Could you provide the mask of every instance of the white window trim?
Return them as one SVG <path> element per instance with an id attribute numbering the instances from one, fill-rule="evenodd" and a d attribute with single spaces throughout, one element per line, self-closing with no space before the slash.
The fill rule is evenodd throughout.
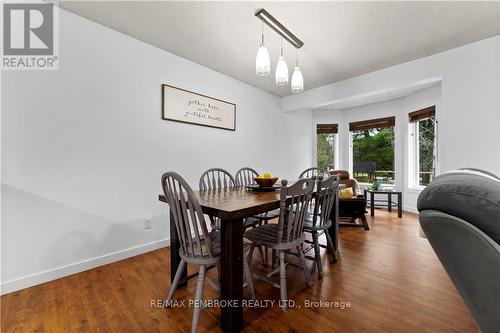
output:
<path id="1" fill-rule="evenodd" d="M 339 150 L 339 134 L 338 132 L 333 135 L 335 135 L 334 150 L 334 170 L 338 170 L 339 168 L 339 155 L 340 157 Z"/>
<path id="2" fill-rule="evenodd" d="M 418 183 L 418 173 L 417 169 L 418 157 L 418 139 L 417 141 L 418 133 L 418 127 L 416 126 L 417 122 L 409 122 L 408 125 L 408 188 L 409 192 L 420 193 L 421 189 Z"/>
<path id="3" fill-rule="evenodd" d="M 408 127 L 408 192 L 419 193 L 427 187 L 419 184 L 419 168 L 418 163 L 419 161 L 418 122 L 409 122 Z M 434 172 L 436 176 L 439 170 L 438 145 L 438 122 L 435 116 L 435 125 L 434 148 Z"/>
<path id="4" fill-rule="evenodd" d="M 349 131 L 349 169 L 349 174 L 350 174 L 352 178 L 354 178 L 353 169 L 353 132 Z"/>
<path id="5" fill-rule="evenodd" d="M 411 187 L 407 189 L 407 192 L 416 194 L 420 194 L 426 187 L 427 186 L 420 186 L 416 187 Z"/>

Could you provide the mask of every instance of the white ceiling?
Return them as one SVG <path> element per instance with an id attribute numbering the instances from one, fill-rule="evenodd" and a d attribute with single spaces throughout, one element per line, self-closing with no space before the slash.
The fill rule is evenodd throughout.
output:
<path id="1" fill-rule="evenodd" d="M 121 1 L 103 2 L 60 1 L 61 7 L 129 35 L 279 96 L 291 95 L 290 87 L 279 87 L 275 85 L 273 71 L 269 77 L 262 78 L 255 75 L 255 55 L 260 42 L 260 22 L 254 15 L 255 9 L 265 8 L 305 43 L 300 52 L 300 64 L 305 80 L 305 88 L 309 89 L 429 55 L 492 36 L 500 34 L 500 2 L 282 2 L 205 2 Z M 274 70 L 279 52 L 279 36 L 266 28 L 266 42 L 272 58 L 272 70 Z M 285 43 L 285 54 L 291 71 L 295 60 L 295 52 L 292 46 Z"/>

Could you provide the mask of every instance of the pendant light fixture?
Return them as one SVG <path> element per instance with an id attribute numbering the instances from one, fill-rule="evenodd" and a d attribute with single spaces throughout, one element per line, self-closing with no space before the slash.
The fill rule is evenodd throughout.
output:
<path id="1" fill-rule="evenodd" d="M 289 82 L 289 73 L 287 64 L 283 52 L 283 38 L 294 47 L 297 49 L 297 56 L 296 65 L 292 77 L 291 87 L 293 93 L 301 93 L 304 89 L 304 83 L 302 74 L 298 62 L 298 49 L 302 47 L 304 43 L 268 12 L 262 8 L 255 12 L 255 16 L 282 37 L 281 40 L 280 54 L 276 68 L 275 75 L 275 81 L 277 86 L 286 86 Z M 262 41 L 256 57 L 256 74 L 259 76 L 267 76 L 270 71 L 270 66 L 269 53 L 264 44 L 263 28 L 262 31 Z"/>
<path id="2" fill-rule="evenodd" d="M 270 74 L 270 58 L 269 53 L 264 43 L 264 24 L 262 21 L 262 26 L 261 43 L 256 56 L 256 74 L 259 76 L 266 76 Z"/>
<path id="3" fill-rule="evenodd" d="M 297 50 L 296 65 L 292 76 L 291 85 L 292 93 L 299 93 L 303 91 L 304 89 L 304 82 L 302 74 L 299 66 L 298 57 L 298 48 Z"/>
<path id="4" fill-rule="evenodd" d="M 289 80 L 289 75 L 288 68 L 287 64 L 283 55 L 283 41 L 281 38 L 280 58 L 279 56 L 277 65 L 276 69 L 275 76 L 276 85 L 281 86 L 287 85 Z"/>

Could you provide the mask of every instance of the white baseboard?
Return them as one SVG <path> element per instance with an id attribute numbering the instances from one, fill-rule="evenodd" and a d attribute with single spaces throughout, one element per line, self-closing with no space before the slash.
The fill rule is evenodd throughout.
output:
<path id="1" fill-rule="evenodd" d="M 0 285 L 0 294 L 2 295 L 22 289 L 50 281 L 87 270 L 115 262 L 138 255 L 165 247 L 170 245 L 170 238 L 165 238 L 160 240 L 135 246 L 130 248 L 83 260 L 75 263 L 32 274 L 22 277 L 3 282 Z"/>

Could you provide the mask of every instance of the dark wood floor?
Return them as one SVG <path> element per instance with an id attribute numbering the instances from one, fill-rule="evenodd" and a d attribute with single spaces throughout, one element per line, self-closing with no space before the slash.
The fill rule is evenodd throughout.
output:
<path id="1" fill-rule="evenodd" d="M 395 214 L 377 210 L 375 219 L 369 219 L 371 230 L 342 228 L 340 235 L 340 255 L 337 264 L 324 263 L 325 275 L 322 281 L 316 281 L 312 289 L 307 288 L 302 273 L 291 268 L 287 272 L 289 296 L 300 308 L 292 308 L 285 314 L 278 308 L 248 308 L 244 310 L 245 332 L 474 332 L 478 331 L 462 301 L 431 248 L 426 240 L 419 238 L 417 216 L 406 213 L 401 220 Z M 180 308 L 165 309 L 152 307 L 151 300 L 165 298 L 169 285 L 169 249 L 162 249 L 6 295 L 1 298 L 1 332 L 105 332 L 184 332 L 190 329 L 192 309 Z M 218 331 L 220 310 L 213 308 L 202 311 L 199 331 Z M 351 308 L 304 308 L 305 301 L 342 301 L 351 303 Z M 256 292 L 259 299 L 279 300 L 279 291 L 262 282 L 256 282 Z M 177 292 L 176 299 L 193 299 L 196 281 L 192 280 L 187 287 Z M 207 284 L 204 297 L 216 299 L 216 292 Z M 253 269 L 259 272 L 262 268 L 256 255 Z"/>

